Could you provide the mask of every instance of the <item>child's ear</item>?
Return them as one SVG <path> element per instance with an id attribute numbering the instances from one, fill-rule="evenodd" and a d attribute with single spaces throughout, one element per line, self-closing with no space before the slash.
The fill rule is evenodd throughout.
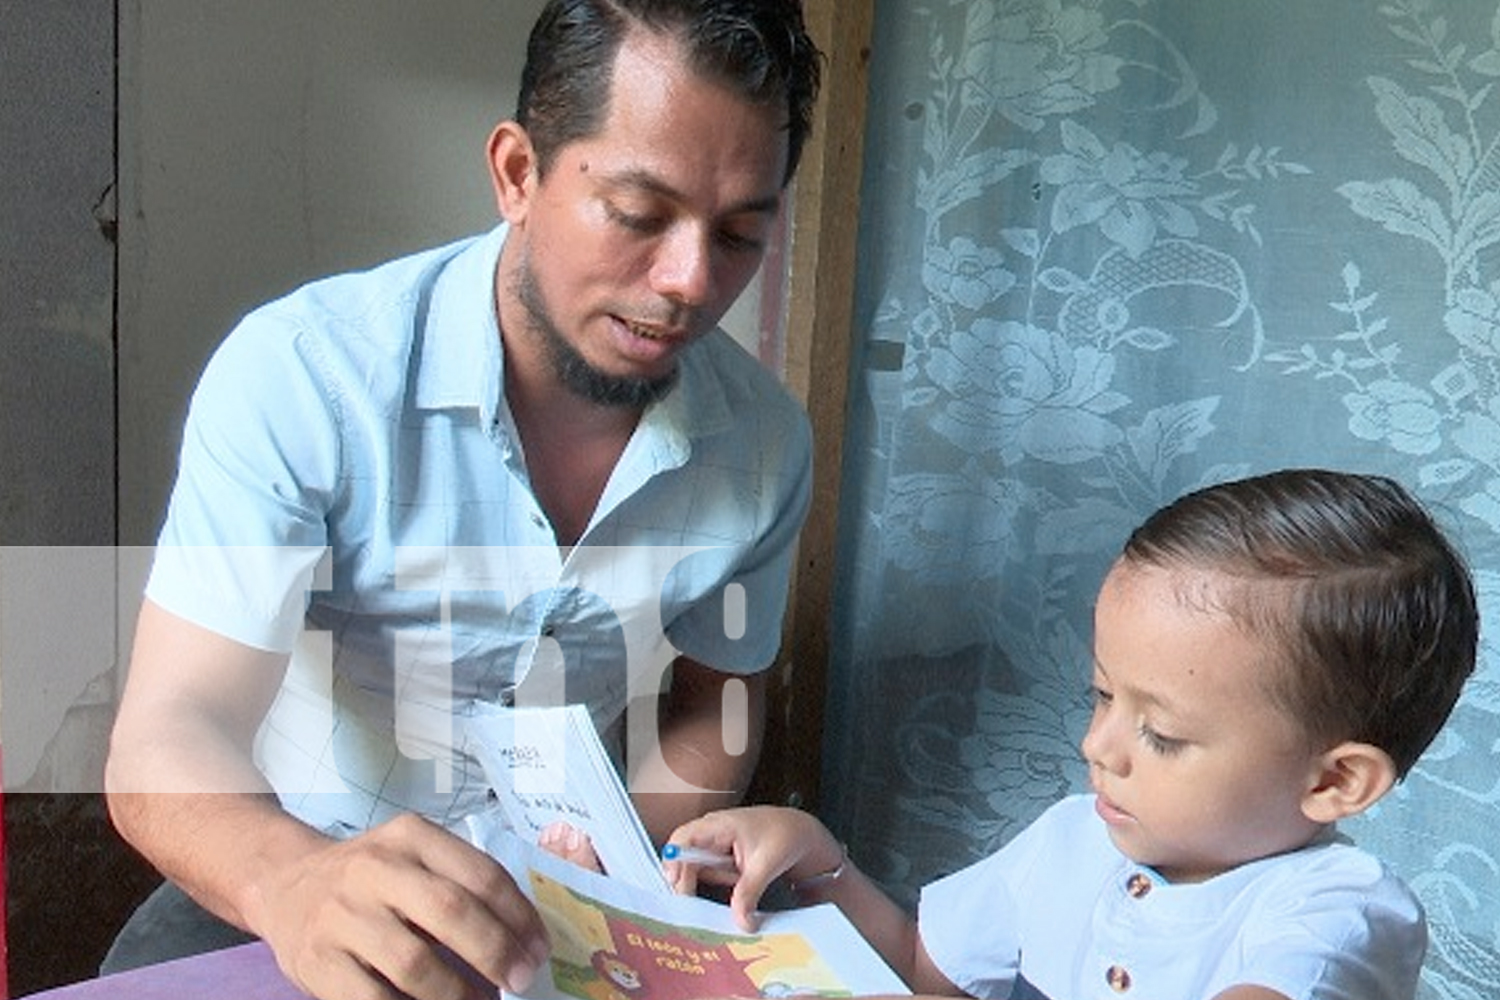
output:
<path id="1" fill-rule="evenodd" d="M 1387 793 L 1394 785 L 1397 777 L 1396 768 L 1389 754 L 1371 744 L 1349 741 L 1337 745 L 1320 755 L 1314 763 L 1314 777 L 1304 798 L 1302 808 L 1307 818 L 1317 823 L 1326 824 L 1363 812 Z"/>

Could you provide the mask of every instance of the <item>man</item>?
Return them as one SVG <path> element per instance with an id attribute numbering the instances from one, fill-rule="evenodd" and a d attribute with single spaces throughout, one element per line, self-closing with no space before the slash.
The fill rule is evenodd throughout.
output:
<path id="1" fill-rule="evenodd" d="M 554 0 L 533 28 L 516 119 L 497 126 L 487 149 L 502 226 L 486 236 L 308 287 L 247 317 L 207 366 L 188 419 L 179 476 L 142 612 L 106 775 L 116 825 L 172 881 L 122 933 L 106 969 L 168 957 L 139 950 L 198 920 L 187 896 L 224 922 L 269 942 L 286 974 L 313 996 L 454 997 L 475 986 L 457 965 L 498 986 L 523 989 L 548 950 L 540 919 L 501 868 L 446 829 L 484 801 L 484 779 L 463 749 L 463 714 L 484 703 L 586 702 L 611 744 L 629 756 L 638 808 L 654 836 L 741 795 L 758 754 L 766 668 L 776 650 L 792 547 L 808 503 L 810 447 L 806 418 L 766 372 L 714 326 L 756 271 L 808 128 L 819 67 L 795 0 Z M 651 708 L 663 688 L 661 719 L 620 743 L 623 708 L 633 698 Z M 660 650 L 676 653 L 664 686 Z"/>

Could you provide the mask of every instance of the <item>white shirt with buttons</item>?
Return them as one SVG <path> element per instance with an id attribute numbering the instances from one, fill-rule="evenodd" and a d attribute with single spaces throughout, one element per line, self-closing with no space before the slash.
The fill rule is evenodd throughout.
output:
<path id="1" fill-rule="evenodd" d="M 1333 835 L 1293 853 L 1249 863 L 1203 883 L 1174 885 L 1122 855 L 1112 843 L 1089 795 L 1076 795 L 1059 802 L 998 852 L 923 889 L 918 922 L 923 944 L 940 971 L 974 997 L 1037 1000 L 1204 1000 L 1235 984 L 1262 985 L 1294 999 L 1412 1000 L 1426 946 L 1425 922 L 1416 896 L 1377 859 Z"/>

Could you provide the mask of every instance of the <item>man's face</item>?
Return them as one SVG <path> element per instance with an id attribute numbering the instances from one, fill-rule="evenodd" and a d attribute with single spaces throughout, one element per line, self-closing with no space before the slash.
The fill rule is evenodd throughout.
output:
<path id="1" fill-rule="evenodd" d="M 679 353 L 715 325 L 743 290 L 761 263 L 779 205 L 787 151 L 782 107 L 748 104 L 722 87 L 697 76 L 680 61 L 673 41 L 637 32 L 623 43 L 615 64 L 609 111 L 598 135 L 563 146 L 545 177 L 533 183 L 517 208 L 507 212 L 518 253 L 509 288 L 501 288 L 501 318 L 509 349 L 541 360 L 573 391 L 599 402 L 638 406 L 664 391 L 675 376 Z"/>

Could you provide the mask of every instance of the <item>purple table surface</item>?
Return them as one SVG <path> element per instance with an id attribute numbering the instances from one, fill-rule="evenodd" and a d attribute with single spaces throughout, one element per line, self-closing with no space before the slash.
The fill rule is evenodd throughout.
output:
<path id="1" fill-rule="evenodd" d="M 232 948 L 103 977 L 30 995 L 27 1000 L 201 1000 L 306 1000 L 306 996 L 282 975 L 269 948 L 261 941 Z"/>

